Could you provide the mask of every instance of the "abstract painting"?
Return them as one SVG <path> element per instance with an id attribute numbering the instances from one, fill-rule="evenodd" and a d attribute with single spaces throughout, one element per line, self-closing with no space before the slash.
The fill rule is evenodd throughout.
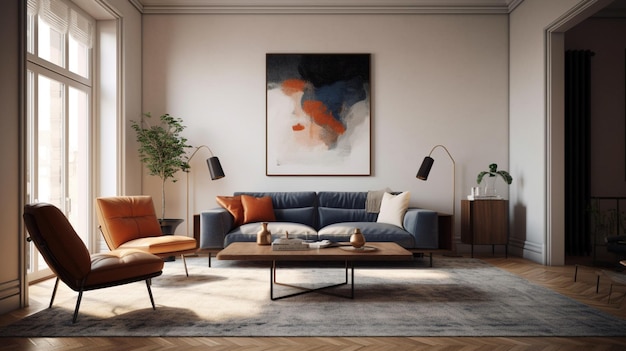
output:
<path id="1" fill-rule="evenodd" d="M 266 54 L 267 102 L 266 129 L 266 175 L 370 175 L 370 145 L 371 141 L 370 104 L 370 54 Z"/>

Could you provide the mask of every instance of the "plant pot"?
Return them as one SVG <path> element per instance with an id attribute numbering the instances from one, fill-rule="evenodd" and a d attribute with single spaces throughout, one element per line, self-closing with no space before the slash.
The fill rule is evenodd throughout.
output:
<path id="1" fill-rule="evenodd" d="M 161 227 L 162 234 L 165 235 L 172 235 L 174 234 L 177 227 L 183 222 L 184 222 L 184 219 L 177 219 L 175 218 L 171 219 L 167 218 L 165 219 L 160 219 L 158 220 Z"/>
<path id="2" fill-rule="evenodd" d="M 171 219 L 165 218 L 167 219 L 160 219 L 158 220 L 161 227 L 162 235 L 174 235 L 176 228 L 185 220 L 181 219 Z M 174 256 L 170 256 L 163 259 L 164 261 L 169 262 L 175 261 L 175 257 Z"/>

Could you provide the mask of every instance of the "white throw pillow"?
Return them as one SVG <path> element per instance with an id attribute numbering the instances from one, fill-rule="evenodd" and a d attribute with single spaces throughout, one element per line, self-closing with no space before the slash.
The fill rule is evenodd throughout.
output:
<path id="1" fill-rule="evenodd" d="M 388 223 L 403 228 L 403 219 L 409 205 L 410 196 L 410 192 L 407 191 L 397 195 L 393 195 L 389 193 L 385 193 L 383 196 L 377 220 L 378 223 Z"/>

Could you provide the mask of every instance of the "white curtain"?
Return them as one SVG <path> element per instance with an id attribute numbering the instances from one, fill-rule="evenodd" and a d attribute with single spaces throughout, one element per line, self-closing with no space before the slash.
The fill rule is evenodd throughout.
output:
<path id="1" fill-rule="evenodd" d="M 28 15 L 35 15 L 38 13 L 39 7 L 39 1 L 37 0 L 28 0 L 27 3 L 27 11 Z"/>
<path id="2" fill-rule="evenodd" d="M 87 18 L 76 11 L 68 7 L 63 1 L 57 0 L 28 0 L 27 4 L 28 14 L 33 15 L 38 14 L 40 18 L 57 31 L 63 34 L 69 34 L 77 41 L 92 49 L 94 27 L 93 23 Z"/>
<path id="3" fill-rule="evenodd" d="M 69 8 L 64 2 L 55 0 L 41 0 L 41 5 L 39 10 L 39 14 L 40 18 L 44 21 L 51 27 L 60 33 L 65 34 L 68 32 L 69 22 Z"/>
<path id="4" fill-rule="evenodd" d="M 92 22 L 80 14 L 73 10 L 70 10 L 70 19 L 69 32 L 72 37 L 77 41 L 90 48 L 92 47 L 93 30 L 93 26 Z"/>

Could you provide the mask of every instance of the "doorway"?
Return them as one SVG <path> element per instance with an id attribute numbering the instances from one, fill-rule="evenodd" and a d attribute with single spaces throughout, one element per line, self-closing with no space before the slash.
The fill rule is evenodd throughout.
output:
<path id="1" fill-rule="evenodd" d="M 620 9 L 626 1 L 620 0 L 614 3 L 608 0 L 592 0 L 579 5 L 563 15 L 560 19 L 546 29 L 546 74 L 547 150 L 547 196 L 546 200 L 547 212 L 546 262 L 549 265 L 561 265 L 565 263 L 565 214 L 564 210 L 565 192 L 563 185 L 565 177 L 564 122 L 564 87 L 565 33 L 570 29 L 603 10 Z"/>

